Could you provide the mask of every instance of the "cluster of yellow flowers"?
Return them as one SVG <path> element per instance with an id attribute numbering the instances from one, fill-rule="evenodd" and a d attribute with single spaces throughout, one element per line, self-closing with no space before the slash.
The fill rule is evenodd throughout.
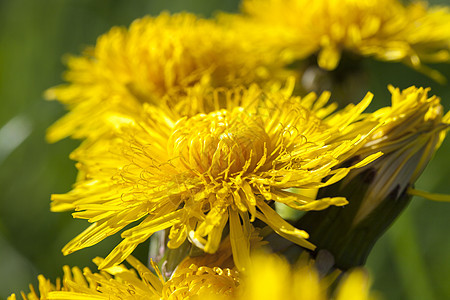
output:
<path id="1" fill-rule="evenodd" d="M 165 299 L 170 300 L 193 299 L 218 300 L 227 299 L 250 300 L 271 299 L 278 300 L 291 299 L 328 300 L 327 289 L 333 281 L 329 278 L 321 278 L 312 266 L 305 262 L 299 263 L 294 268 L 285 260 L 279 257 L 270 255 L 256 254 L 253 258 L 253 266 L 242 278 L 237 271 L 216 267 L 198 266 L 195 261 L 186 260 L 182 262 L 190 267 L 176 269 L 169 280 L 165 280 L 156 265 L 152 263 L 153 272 L 131 255 L 126 260 L 134 269 L 128 269 L 123 265 L 105 269 L 98 273 L 92 273 L 88 267 L 83 269 L 64 267 L 63 284 L 59 280 L 55 286 L 41 275 L 39 278 L 39 295 L 34 289 L 28 294 L 22 293 L 22 299 L 27 300 L 47 299 L 51 300 L 86 299 L 112 300 L 129 299 Z M 356 269 L 345 275 L 334 295 L 335 300 L 360 299 L 368 300 L 375 299 L 373 295 L 369 294 L 367 273 L 360 269 Z M 101 263 L 102 258 L 95 258 L 95 263 Z M 8 300 L 16 300 L 14 293 Z"/>
<path id="2" fill-rule="evenodd" d="M 427 7 L 427 2 L 413 2 L 405 6 L 401 1 L 387 0 L 365 0 L 361 1 L 351 0 L 324 0 L 318 1 L 296 0 L 245 0 L 242 6 L 243 16 L 224 16 L 223 18 L 241 28 L 261 47 L 282 51 L 284 60 L 291 61 L 317 54 L 317 62 L 320 67 L 331 70 L 337 67 L 343 52 L 347 51 L 362 56 L 371 56 L 384 61 L 400 61 L 416 69 L 426 73 L 437 80 L 445 80 L 441 74 L 424 66 L 421 62 L 448 62 L 450 58 L 449 45 L 450 33 L 449 29 L 450 12 L 448 7 Z"/>
<path id="3" fill-rule="evenodd" d="M 364 112 L 374 96 L 369 92 L 358 104 L 351 104 L 339 110 L 328 92 L 317 95 L 299 84 L 303 71 L 292 67 L 295 62 L 305 62 L 316 56 L 318 67 L 329 70 L 335 69 L 344 53 L 388 61 L 400 61 L 441 81 L 442 75 L 424 66 L 422 62 L 450 62 L 450 13 L 447 7 L 429 8 L 422 2 L 405 5 L 396 0 L 362 1 L 244 0 L 241 15 L 220 14 L 215 20 L 202 19 L 189 13 L 167 14 L 135 20 L 129 28 L 113 28 L 80 56 L 68 59 L 67 84 L 49 89 L 45 97 L 63 102 L 70 111 L 48 130 L 48 140 L 52 142 L 70 136 L 84 141 L 71 155 L 80 173 L 71 192 L 52 195 L 52 211 L 74 210 L 73 217 L 88 220 L 91 225 L 62 249 L 65 255 L 93 245 L 121 231 L 122 240 L 105 259 L 95 258 L 99 273 L 84 269 L 64 267 L 64 278 L 55 284 L 39 276 L 39 293 L 33 289 L 23 299 L 371 299 L 364 270 L 340 270 L 339 260 L 324 269 L 319 254 L 323 245 L 309 241 L 309 233 L 285 219 L 280 206 L 297 211 L 326 211 L 329 206 L 345 206 L 350 203 L 342 194 L 321 192 L 337 183 L 345 187 L 370 168 L 376 175 L 361 198 L 356 212 L 347 223 L 356 225 L 365 220 L 388 198 L 425 193 L 414 190 L 412 186 L 444 138 L 450 123 L 450 113 L 445 114 L 438 97 L 428 95 L 429 89 L 412 87 L 402 90 L 390 86 L 392 105 L 370 113 Z M 162 230 L 167 242 L 162 246 L 166 253 L 178 250 L 179 262 L 175 270 L 166 270 L 166 259 L 145 265 L 131 255 L 136 247 Z M 288 244 L 300 246 L 305 251 L 297 264 L 290 264 L 282 257 L 270 252 L 277 248 L 265 239 L 274 235 Z M 427 195 L 434 200 L 448 199 L 441 195 Z M 122 265 L 125 260 L 134 268 L 130 269 Z"/>

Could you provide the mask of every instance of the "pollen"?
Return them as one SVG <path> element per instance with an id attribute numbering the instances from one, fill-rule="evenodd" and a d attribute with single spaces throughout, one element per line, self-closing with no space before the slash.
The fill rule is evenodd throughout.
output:
<path id="1" fill-rule="evenodd" d="M 239 106 L 230 112 L 225 110 L 216 111 L 208 114 L 199 114 L 189 119 L 185 118 L 180 120 L 176 125 L 168 143 L 168 151 L 182 166 L 197 173 L 210 175 L 215 180 L 224 180 L 229 175 L 254 171 L 258 163 L 264 156 L 270 143 L 270 139 L 264 128 L 264 124 L 260 117 L 248 114 Z"/>

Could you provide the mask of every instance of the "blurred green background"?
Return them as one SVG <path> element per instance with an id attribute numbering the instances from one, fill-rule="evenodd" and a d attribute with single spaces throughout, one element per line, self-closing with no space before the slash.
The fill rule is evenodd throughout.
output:
<path id="1" fill-rule="evenodd" d="M 37 284 L 37 274 L 44 274 L 53 280 L 62 274 L 61 268 L 63 264 L 94 267 L 90 260 L 96 256 L 104 256 L 119 241 L 114 236 L 99 245 L 64 257 L 60 250 L 68 241 L 87 226 L 86 222 L 72 219 L 70 213 L 53 213 L 49 211 L 50 194 L 67 192 L 75 179 L 74 162 L 69 160 L 68 155 L 79 142 L 67 139 L 55 144 L 46 144 L 44 137 L 46 128 L 64 113 L 63 107 L 56 102 L 47 102 L 42 99 L 42 94 L 45 89 L 62 82 L 61 75 L 63 71 L 62 56 L 68 53 L 79 54 L 85 46 L 94 44 L 97 37 L 115 25 L 128 26 L 132 20 L 147 14 L 156 15 L 165 9 L 172 12 L 189 11 L 208 17 L 215 11 L 238 11 L 238 0 L 130 0 L 0 0 L 0 299 L 4 299 L 13 292 L 28 291 L 28 283 Z M 376 245 L 368 261 L 368 267 L 373 277 L 373 289 L 380 291 L 386 299 L 450 299 L 450 203 L 437 203 L 416 198 L 388 232 Z M 389 94 L 385 86 L 390 83 L 403 89 L 411 85 L 432 87 L 432 92 L 441 97 L 445 108 L 450 108 L 450 93 L 448 85 L 441 85 L 402 65 L 365 60 L 363 65 L 367 70 L 369 90 L 375 93 L 375 107 L 389 105 Z M 450 141 L 446 140 L 416 186 L 427 191 L 450 194 Z M 450 65 L 435 65 L 446 77 L 450 78 Z M 431 2 L 450 5 L 448 0 Z"/>

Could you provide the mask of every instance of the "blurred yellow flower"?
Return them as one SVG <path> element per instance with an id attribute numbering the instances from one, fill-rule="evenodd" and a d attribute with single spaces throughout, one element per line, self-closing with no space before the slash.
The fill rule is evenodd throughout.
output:
<path id="1" fill-rule="evenodd" d="M 313 245 L 306 241 L 309 234 L 290 225 L 271 208 L 269 201 L 275 201 L 299 210 L 320 210 L 332 205 L 343 205 L 348 202 L 343 197 L 333 197 L 316 200 L 310 196 L 310 190 L 329 185 L 342 179 L 351 169 L 363 166 L 377 158 L 380 154 L 373 154 L 350 168 L 337 168 L 339 164 L 352 156 L 375 125 L 359 126 L 358 119 L 371 100 L 370 93 L 360 103 L 333 114 L 334 106 L 326 106 L 330 94 L 324 93 L 318 100 L 312 93 L 303 98 L 291 97 L 288 90 L 264 92 L 254 85 L 248 89 L 215 90 L 203 96 L 189 97 L 185 100 L 189 107 L 205 107 L 214 103 L 218 105 L 214 111 L 184 117 L 172 111 L 144 104 L 142 113 L 133 117 L 111 116 L 113 137 L 100 138 L 94 143 L 87 142 L 72 154 L 72 158 L 79 161 L 77 165 L 81 175 L 73 190 L 65 194 L 52 196 L 52 211 L 75 209 L 74 217 L 86 219 L 93 224 L 63 248 L 63 253 L 67 254 L 92 245 L 134 223 L 132 227 L 122 233 L 123 240 L 107 257 L 99 268 L 105 268 L 118 264 L 131 254 L 137 245 L 145 241 L 156 231 L 170 229 L 168 248 L 177 248 L 187 239 L 207 253 L 213 253 L 218 249 L 225 226 L 229 224 L 231 245 L 236 266 L 241 270 L 248 264 L 250 244 L 251 222 L 257 218 L 268 225 L 281 236 L 301 246 L 312 249 Z"/>
<path id="2" fill-rule="evenodd" d="M 255 41 L 270 52 L 276 49 L 281 50 L 283 58 L 289 61 L 306 58 L 317 53 L 319 67 L 333 71 L 337 66 L 343 51 L 349 51 L 362 56 L 371 56 L 384 61 L 400 61 L 427 74 L 437 80 L 444 80 L 441 74 L 424 66 L 421 62 L 450 62 L 450 13 L 448 7 L 427 7 L 427 2 L 415 2 L 405 5 L 397 0 L 317 0 L 313 1 L 303 0 L 244 0 L 242 7 L 244 17 L 237 15 L 233 17 L 237 30 L 247 31 Z"/>
<path id="3" fill-rule="evenodd" d="M 67 106 L 70 112 L 48 129 L 48 141 L 54 142 L 68 136 L 83 138 L 99 131 L 105 114 L 125 108 L 133 113 L 140 110 L 142 103 L 158 104 L 164 102 L 164 95 L 183 93 L 183 89 L 200 83 L 217 87 L 245 85 L 255 82 L 264 82 L 275 77 L 280 64 L 277 59 L 262 51 L 236 32 L 219 26 L 212 20 L 201 19 L 192 14 L 186 13 L 171 15 L 163 13 L 157 17 L 146 17 L 134 21 L 129 28 L 115 27 L 105 34 L 99 37 L 95 46 L 87 48 L 82 56 L 67 58 L 69 69 L 64 76 L 69 83 L 49 89 L 45 96 L 49 99 L 56 99 Z"/>
<path id="4" fill-rule="evenodd" d="M 247 273 L 241 275 L 241 285 L 238 290 L 239 292 L 237 299 L 248 300 L 283 300 L 287 299 L 298 300 L 324 300 L 328 299 L 343 300 L 364 300 L 375 299 L 369 290 L 370 285 L 367 274 L 361 269 L 355 269 L 348 272 L 341 280 L 335 293 L 332 292 L 331 287 L 333 281 L 331 277 L 320 278 L 318 273 L 313 265 L 309 262 L 300 260 L 296 265 L 292 266 L 284 259 L 275 255 L 269 255 L 261 253 L 253 256 L 252 265 Z"/>

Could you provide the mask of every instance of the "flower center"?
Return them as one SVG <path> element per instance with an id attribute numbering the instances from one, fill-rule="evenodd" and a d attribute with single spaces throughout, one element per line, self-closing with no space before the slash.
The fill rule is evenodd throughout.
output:
<path id="1" fill-rule="evenodd" d="M 208 114 L 199 114 L 193 117 L 181 119 L 175 126 L 174 130 L 169 140 L 168 149 L 169 153 L 175 158 L 179 158 L 182 164 L 189 169 L 202 174 L 209 174 L 216 179 L 224 178 L 230 174 L 241 172 L 249 172 L 255 169 L 255 168 L 263 157 L 269 144 L 270 140 L 264 129 L 263 123 L 260 118 L 245 113 L 242 108 L 237 108 L 230 112 L 225 110 L 216 111 Z"/>

